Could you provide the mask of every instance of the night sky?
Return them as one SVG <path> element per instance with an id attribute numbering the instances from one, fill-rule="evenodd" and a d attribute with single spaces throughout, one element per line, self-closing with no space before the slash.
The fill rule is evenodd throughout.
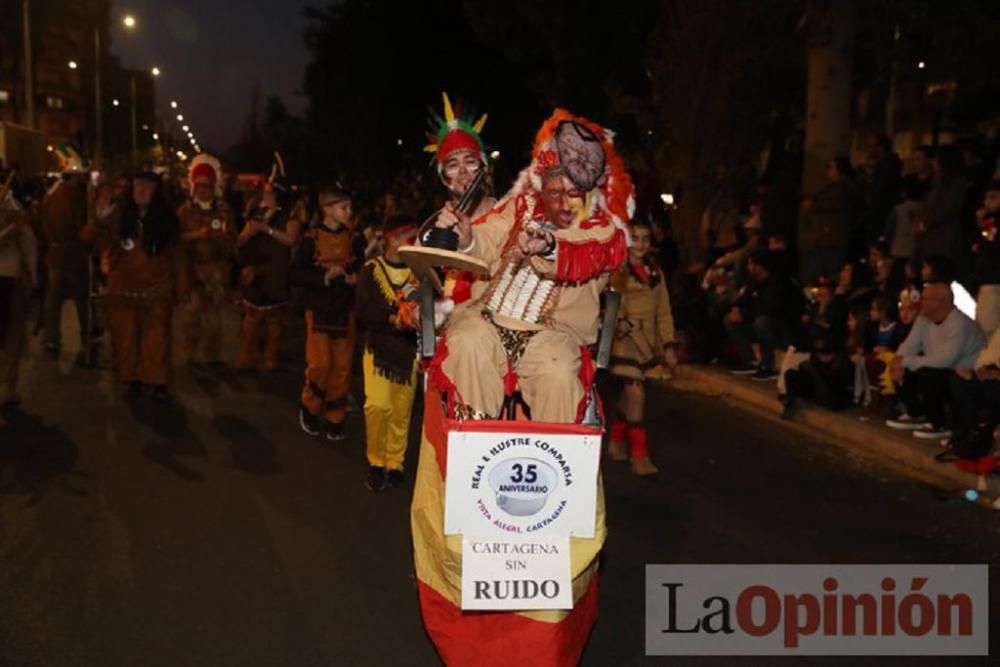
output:
<path id="1" fill-rule="evenodd" d="M 259 83 L 262 96 L 273 94 L 281 96 L 291 111 L 300 113 L 306 101 L 299 93 L 307 57 L 302 35 L 305 23 L 301 9 L 307 3 L 294 0 L 241 0 L 237 2 L 217 0 L 112 0 L 111 52 L 121 58 L 124 67 L 145 69 L 157 65 L 164 71 L 157 81 L 157 104 L 161 118 L 172 120 L 177 113 L 169 110 L 169 100 L 177 100 L 188 124 L 204 149 L 221 152 L 238 140 L 247 113 L 254 82 Z M 134 14 L 138 22 L 137 30 L 127 31 L 121 25 L 121 17 L 128 12 Z"/>

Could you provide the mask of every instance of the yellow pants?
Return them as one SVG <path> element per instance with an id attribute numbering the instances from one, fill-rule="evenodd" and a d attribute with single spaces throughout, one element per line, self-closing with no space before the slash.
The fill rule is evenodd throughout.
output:
<path id="1" fill-rule="evenodd" d="M 409 386 L 393 382 L 376 372 L 373 353 L 366 351 L 363 357 L 363 367 L 366 398 L 364 408 L 366 428 L 366 452 L 369 465 L 395 470 L 402 470 L 408 441 L 409 426 L 416 387 L 417 364 L 414 360 Z"/>

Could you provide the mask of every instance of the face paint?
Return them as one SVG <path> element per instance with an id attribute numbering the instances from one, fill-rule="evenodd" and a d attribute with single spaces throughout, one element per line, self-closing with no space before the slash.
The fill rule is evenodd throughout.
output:
<path id="1" fill-rule="evenodd" d="M 451 153 L 445 161 L 442 172 L 442 178 L 446 186 L 455 194 L 461 196 L 469 187 L 482 167 L 479 157 L 475 152 L 467 149 L 460 149 Z"/>

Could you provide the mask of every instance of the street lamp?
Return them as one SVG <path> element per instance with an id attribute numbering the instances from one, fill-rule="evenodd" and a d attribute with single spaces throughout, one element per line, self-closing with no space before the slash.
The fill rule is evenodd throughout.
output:
<path id="1" fill-rule="evenodd" d="M 178 107 L 178 103 L 175 101 L 171 101 L 170 103 L 170 107 L 173 109 L 177 109 Z"/>
<path id="2" fill-rule="evenodd" d="M 112 105 L 116 107 L 118 107 L 120 104 L 118 99 L 116 98 L 115 97 L 112 101 Z"/>
<path id="3" fill-rule="evenodd" d="M 123 17 L 122 22 L 123 26 L 128 29 L 133 29 L 137 26 L 137 21 L 133 15 L 128 14 Z"/>
<path id="4" fill-rule="evenodd" d="M 153 68 L 152 66 L 151 72 L 154 77 L 158 77 L 161 73 L 161 71 L 158 67 L 154 66 Z"/>
<path id="5" fill-rule="evenodd" d="M 78 63 L 73 60 L 69 60 L 68 65 L 69 69 L 74 70 L 78 69 Z"/>

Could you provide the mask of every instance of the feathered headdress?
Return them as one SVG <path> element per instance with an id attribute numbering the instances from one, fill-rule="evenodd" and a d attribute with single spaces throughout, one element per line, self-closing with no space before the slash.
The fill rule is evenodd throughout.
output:
<path id="1" fill-rule="evenodd" d="M 556 137 L 561 124 L 569 122 L 582 127 L 596 138 L 603 152 L 603 170 L 592 192 L 599 215 L 624 232 L 628 239 L 628 223 L 635 211 L 635 201 L 633 184 L 614 145 L 614 132 L 584 117 L 576 116 L 564 109 L 557 109 L 544 123 L 536 135 L 531 164 L 522 171 L 508 196 L 515 196 L 530 189 L 541 192 L 543 175 L 547 172 L 561 166 Z"/>
<path id="2" fill-rule="evenodd" d="M 201 153 L 193 158 L 189 166 L 188 176 L 190 185 L 190 193 L 193 198 L 196 183 L 201 182 L 206 182 L 214 186 L 215 196 L 222 196 L 222 169 L 221 164 L 218 159 L 207 153 Z"/>
<path id="3" fill-rule="evenodd" d="M 467 149 L 474 151 L 482 162 L 486 163 L 486 150 L 480 135 L 489 115 L 484 114 L 475 122 L 462 116 L 460 108 L 456 114 L 447 93 L 442 93 L 443 105 L 443 117 L 430 109 L 428 139 L 430 143 L 424 148 L 425 152 L 435 153 L 439 173 L 448 156 L 456 150 Z"/>

